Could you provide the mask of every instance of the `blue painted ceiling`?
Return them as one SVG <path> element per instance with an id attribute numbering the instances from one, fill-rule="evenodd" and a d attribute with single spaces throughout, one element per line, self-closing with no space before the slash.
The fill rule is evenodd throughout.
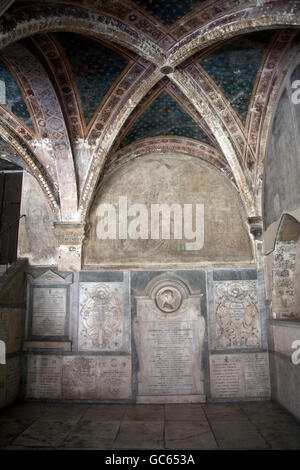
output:
<path id="1" fill-rule="evenodd" d="M 25 101 L 22 93 L 13 75 L 1 59 L 0 61 L 0 82 L 3 82 L 0 84 L 2 92 L 0 96 L 5 96 L 5 97 L 0 104 L 4 104 L 10 110 L 32 130 L 35 131 L 31 118 L 30 114 Z"/>
<path id="2" fill-rule="evenodd" d="M 200 60 L 200 64 L 217 84 L 243 122 L 245 122 L 253 88 L 263 57 L 271 40 L 274 35 L 274 31 L 265 31 L 263 32 L 252 33 L 233 41 L 214 51 L 206 57 Z"/>
<path id="3" fill-rule="evenodd" d="M 154 17 L 166 26 L 169 27 L 177 21 L 182 17 L 190 12 L 197 7 L 204 3 L 207 0 L 178 0 L 180 1 L 172 0 L 133 0 L 136 5 L 140 6 L 148 13 Z"/>
<path id="4" fill-rule="evenodd" d="M 56 33 L 56 37 L 61 45 L 65 53 L 70 65 L 78 91 L 85 119 L 87 126 L 100 105 L 102 100 L 113 84 L 119 77 L 130 61 L 125 58 L 111 49 L 106 47 L 98 42 L 74 33 Z"/>
<path id="5" fill-rule="evenodd" d="M 206 143 L 211 144 L 209 137 L 206 134 L 189 115 L 182 108 L 166 91 L 163 91 L 148 107 L 139 117 L 124 137 L 120 145 L 120 149 L 138 140 L 149 137 L 162 136 L 179 136 L 192 138 Z"/>

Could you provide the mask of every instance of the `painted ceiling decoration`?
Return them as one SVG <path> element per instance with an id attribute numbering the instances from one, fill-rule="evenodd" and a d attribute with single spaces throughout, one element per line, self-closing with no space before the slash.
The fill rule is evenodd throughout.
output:
<path id="1" fill-rule="evenodd" d="M 264 32 L 253 33 L 237 39 L 215 50 L 200 60 L 200 64 L 214 81 L 229 101 L 232 107 L 245 124 L 247 116 L 253 88 L 261 64 L 265 53 L 274 35 L 274 31 L 262 31 Z"/>
<path id="2" fill-rule="evenodd" d="M 167 136 L 178 136 L 191 138 L 211 145 L 209 137 L 204 132 L 190 116 L 177 102 L 168 92 L 163 91 L 158 96 L 139 117 L 124 137 L 119 148 L 122 148 L 134 142 L 148 137 Z"/>
<path id="3" fill-rule="evenodd" d="M 87 126 L 97 110 L 106 94 L 110 89 L 112 85 L 119 77 L 129 63 L 128 59 L 115 52 L 115 51 L 103 45 L 98 42 L 77 34 L 71 33 L 56 33 L 55 36 L 63 49 L 69 62 L 80 98 L 86 124 Z"/>
<path id="4" fill-rule="evenodd" d="M 178 1 L 168 0 L 133 0 L 135 4 L 139 6 L 166 26 L 169 27 L 171 26 L 180 19 L 187 14 L 202 4 L 206 2 L 206 0 L 182 0 Z"/>
<path id="5" fill-rule="evenodd" d="M 58 221 L 85 223 L 98 183 L 116 164 L 130 158 L 130 151 L 141 157 L 151 151 L 169 151 L 173 149 L 205 159 L 225 173 L 238 189 L 248 217 L 261 216 L 260 196 L 265 145 L 271 118 L 271 111 L 287 69 L 300 50 L 300 2 L 295 0 L 254 2 L 250 0 L 82 0 L 50 0 L 40 1 L 17 0 L 5 3 L 7 9 L 0 19 L 0 46 L 1 50 L 0 73 L 0 134 L 12 147 L 39 182 Z"/>
<path id="6" fill-rule="evenodd" d="M 22 93 L 13 75 L 9 69 L 3 61 L 4 60 L 0 60 L 0 104 L 5 106 L 21 120 L 25 124 L 34 132 L 34 128 L 30 114 Z"/>

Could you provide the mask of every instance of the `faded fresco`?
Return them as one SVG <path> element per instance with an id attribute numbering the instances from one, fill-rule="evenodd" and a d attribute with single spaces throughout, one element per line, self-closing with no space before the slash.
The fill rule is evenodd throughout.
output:
<path id="1" fill-rule="evenodd" d="M 163 155 L 156 154 L 138 159 L 127 164 L 109 178 L 104 184 L 98 193 L 91 211 L 89 237 L 85 246 L 84 264 L 89 265 L 135 266 L 159 264 L 172 264 L 177 263 L 181 264 L 198 263 L 207 261 L 216 262 L 238 261 L 249 262 L 252 258 L 251 245 L 244 221 L 245 219 L 239 197 L 232 185 L 221 173 L 215 170 L 209 165 L 197 159 L 185 155 L 168 153 Z M 150 227 L 148 234 L 148 239 L 130 239 L 102 240 L 98 238 L 97 227 L 99 220 L 99 206 L 105 203 L 114 204 L 118 211 L 119 196 L 127 196 L 128 206 L 138 203 L 146 204 L 149 215 L 151 211 L 150 204 L 194 204 L 202 204 L 204 208 L 204 217 L 201 223 L 204 234 L 204 246 L 199 250 L 190 251 L 186 249 L 187 239 L 174 239 L 173 226 L 171 222 L 171 230 L 170 239 L 163 239 L 160 232 L 160 238 L 156 240 L 150 239 Z M 192 217 L 195 225 L 195 210 Z M 132 219 L 128 218 L 129 224 Z"/>

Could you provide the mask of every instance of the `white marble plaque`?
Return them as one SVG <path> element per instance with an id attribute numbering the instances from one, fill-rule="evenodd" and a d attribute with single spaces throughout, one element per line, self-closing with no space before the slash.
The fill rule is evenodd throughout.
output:
<path id="1" fill-rule="evenodd" d="M 229 349 L 256 348 L 260 347 L 261 339 L 260 324 L 256 284 L 256 281 L 222 281 L 220 282 L 214 282 L 214 315 L 213 332 L 212 336 L 214 349 Z"/>
<path id="2" fill-rule="evenodd" d="M 62 389 L 62 394 L 64 398 L 93 399 L 97 397 L 98 370 L 97 363 L 97 357 L 87 357 L 82 356 L 78 357 L 64 357 L 63 360 Z"/>
<path id="3" fill-rule="evenodd" d="M 62 366 L 62 356 L 48 355 L 50 356 L 42 355 L 34 355 L 28 357 L 27 386 L 27 398 L 61 398 L 61 388 Z"/>
<path id="4" fill-rule="evenodd" d="M 27 388 L 27 398 L 33 398 L 76 399 L 105 400 L 128 399 L 132 398 L 131 356 L 79 356 L 35 355 L 28 358 Z"/>
<path id="5" fill-rule="evenodd" d="M 64 287 L 60 288 L 56 287 L 42 287 L 34 286 L 32 293 L 33 297 L 32 304 L 32 323 L 31 336 L 65 336 L 65 327 L 67 307 L 67 289 Z"/>
<path id="6" fill-rule="evenodd" d="M 97 400 L 105 399 L 109 400 L 120 399 L 128 399 L 132 397 L 131 382 L 131 357 L 125 356 L 78 356 L 76 357 L 63 357 L 63 364 L 62 391 L 63 398 L 92 399 Z"/>
<path id="7" fill-rule="evenodd" d="M 124 326 L 124 287 L 123 283 L 112 282 L 114 283 L 81 283 L 79 293 L 79 350 L 84 351 L 114 351 L 121 350 L 123 346 Z"/>
<path id="8" fill-rule="evenodd" d="M 246 354 L 210 355 L 210 371 L 211 397 L 214 399 L 219 399 L 262 397 L 269 397 L 270 393 L 269 365 L 267 353 L 248 353 Z"/>
<path id="9" fill-rule="evenodd" d="M 157 294 L 149 297 L 137 296 L 137 315 L 134 326 L 135 340 L 137 345 L 139 365 L 138 380 L 138 389 L 139 403 L 145 396 L 145 402 L 152 402 L 149 397 L 153 396 L 153 402 L 157 401 L 155 397 L 160 397 L 163 402 L 163 397 L 174 396 L 198 395 L 200 401 L 204 400 L 203 373 L 201 362 L 202 358 L 202 349 L 205 330 L 205 323 L 200 311 L 200 296 L 185 296 L 179 299 L 177 286 L 165 283 L 157 288 Z"/>
<path id="10" fill-rule="evenodd" d="M 100 377 L 99 386 L 99 396 L 103 399 L 130 399 L 132 396 L 131 361 L 131 357 L 125 356 L 103 356 L 99 358 Z"/>

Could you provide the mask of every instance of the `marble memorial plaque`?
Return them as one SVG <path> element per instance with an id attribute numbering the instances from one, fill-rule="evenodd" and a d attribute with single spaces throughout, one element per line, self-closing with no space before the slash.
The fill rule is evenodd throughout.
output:
<path id="1" fill-rule="evenodd" d="M 84 399 L 89 399 L 98 400 L 105 399 L 109 400 L 122 399 L 128 399 L 132 397 L 131 384 L 131 357 L 125 356 L 92 356 L 68 357 L 63 358 L 62 392 L 63 398 Z"/>
<path id="2" fill-rule="evenodd" d="M 296 268 L 296 254 L 297 244 L 292 242 L 286 243 L 277 242 L 274 253 L 274 262 L 272 274 L 272 309 L 276 314 L 277 318 L 286 319 L 298 317 L 295 292 L 295 288 L 297 284 L 295 272 Z"/>
<path id="3" fill-rule="evenodd" d="M 41 338 L 54 339 L 67 339 L 69 334 L 69 321 L 70 299 L 69 289 L 72 282 L 72 275 L 68 275 L 66 279 L 56 273 L 49 270 L 36 278 L 28 274 L 28 291 L 27 314 L 27 337 L 34 339 Z"/>
<path id="4" fill-rule="evenodd" d="M 102 399 L 128 399 L 132 398 L 131 361 L 131 357 L 125 356 L 103 356 L 99 358 L 100 368 L 99 395 Z"/>
<path id="5" fill-rule="evenodd" d="M 27 384 L 27 398 L 76 399 L 102 400 L 132 399 L 131 356 L 83 356 L 33 355 L 28 357 Z"/>
<path id="6" fill-rule="evenodd" d="M 226 349 L 259 348 L 261 344 L 261 336 L 256 281 L 223 281 L 219 282 L 214 282 L 214 310 L 211 339 L 213 349 L 217 349 L 221 350 Z"/>
<path id="7" fill-rule="evenodd" d="M 79 357 L 64 357 L 63 360 L 62 385 L 62 394 L 64 398 L 79 398 L 77 399 L 86 398 L 95 399 L 97 395 L 98 369 L 97 364 L 97 357 L 87 357 L 81 356 Z"/>
<path id="8" fill-rule="evenodd" d="M 188 292 L 186 287 L 182 287 L 179 282 L 165 279 L 152 289 L 148 296 L 137 296 L 137 315 L 134 326 L 135 340 L 137 345 L 139 366 L 138 377 L 138 391 L 139 401 L 152 402 L 149 397 L 153 397 L 153 402 L 157 402 L 157 396 L 161 397 L 161 401 L 169 402 L 167 396 L 193 396 L 198 395 L 198 401 L 204 401 L 203 374 L 201 363 L 202 349 L 205 330 L 205 322 L 200 310 L 200 295 L 192 295 Z"/>
<path id="9" fill-rule="evenodd" d="M 34 286 L 32 293 L 33 293 L 32 318 L 32 327 L 31 332 L 32 336 L 65 336 L 65 325 L 67 305 L 67 292 L 66 288 L 48 287 L 42 287 Z"/>
<path id="10" fill-rule="evenodd" d="M 42 355 L 33 355 L 28 357 L 27 384 L 27 398 L 61 398 L 61 388 L 62 366 L 62 356 L 48 355 L 50 356 Z"/>
<path id="11" fill-rule="evenodd" d="M 80 283 L 79 297 L 80 295 L 79 320 L 79 350 L 84 351 L 114 351 L 121 350 L 123 346 L 124 328 L 124 287 L 123 283 L 105 283 L 85 282 L 87 283 Z"/>
<path id="12" fill-rule="evenodd" d="M 227 354 L 229 355 L 218 354 L 210 356 L 210 363 L 211 397 L 214 399 L 264 397 L 269 397 L 270 393 L 270 386 L 268 353 L 246 353 L 244 354 Z"/>

